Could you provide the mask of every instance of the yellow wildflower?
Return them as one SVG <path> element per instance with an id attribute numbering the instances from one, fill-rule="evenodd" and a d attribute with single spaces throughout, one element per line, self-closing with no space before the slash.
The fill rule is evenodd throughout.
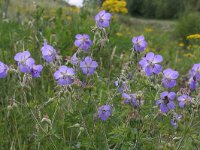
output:
<path id="1" fill-rule="evenodd" d="M 110 12 L 123 13 L 128 13 L 128 9 L 126 8 L 127 2 L 126 4 L 126 0 L 105 0 L 103 3 L 102 7 L 105 11 L 106 10 Z"/>
<path id="2" fill-rule="evenodd" d="M 118 32 L 115 34 L 120 37 L 123 35 L 122 33 Z"/>
<path id="3" fill-rule="evenodd" d="M 193 54 L 189 53 L 183 55 L 186 57 L 189 58 L 195 58 L 195 56 Z"/>
<path id="4" fill-rule="evenodd" d="M 184 43 L 180 43 L 178 44 L 180 47 L 184 47 L 185 46 Z"/>
<path id="5" fill-rule="evenodd" d="M 147 32 L 153 32 L 153 29 L 151 28 L 145 28 L 144 31 Z"/>
<path id="6" fill-rule="evenodd" d="M 70 21 L 72 20 L 72 16 L 68 15 L 67 14 L 66 18 L 69 22 Z"/>
<path id="7" fill-rule="evenodd" d="M 200 39 L 200 34 L 192 34 L 188 36 L 187 35 L 187 39 Z"/>

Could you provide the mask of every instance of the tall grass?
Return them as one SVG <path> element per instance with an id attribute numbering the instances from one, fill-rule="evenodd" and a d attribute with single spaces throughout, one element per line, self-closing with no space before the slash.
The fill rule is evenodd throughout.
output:
<path id="1" fill-rule="evenodd" d="M 130 106 L 121 105 L 122 98 L 116 91 L 113 83 L 127 64 L 131 53 L 132 44 L 131 41 L 132 37 L 143 34 L 148 42 L 148 47 L 147 51 L 151 51 L 162 54 L 165 60 L 164 66 L 173 68 L 178 70 L 185 75 L 193 63 L 197 63 L 200 53 L 196 54 L 197 59 L 187 60 L 184 55 L 186 52 L 182 51 L 172 33 L 162 29 L 162 26 L 131 22 L 127 16 L 128 25 L 121 20 L 119 24 L 118 16 L 113 15 L 111 26 L 108 30 L 109 42 L 99 51 L 99 47 L 94 47 L 95 52 L 93 57 L 99 62 L 98 74 L 91 77 L 90 82 L 84 86 L 76 86 L 72 88 L 70 92 L 59 93 L 61 87 L 55 85 L 52 69 L 49 65 L 45 66 L 40 78 L 31 82 L 30 86 L 21 86 L 19 81 L 23 76 L 16 76 L 15 73 L 10 73 L 7 78 L 0 80 L 0 116 L 1 120 L 0 127 L 0 149 L 107 149 L 111 148 L 116 149 L 128 149 L 133 147 L 136 149 L 172 149 L 179 145 L 183 147 L 187 146 L 189 149 L 199 145 L 198 140 L 192 140 L 192 138 L 199 139 L 199 134 L 195 132 L 199 129 L 198 115 L 193 128 L 187 125 L 180 128 L 182 132 L 178 132 L 169 125 L 170 116 L 162 117 L 156 110 L 151 108 L 155 105 L 155 101 L 159 96 L 157 86 L 153 84 L 149 84 L 150 80 L 143 76 L 136 80 L 131 80 L 131 89 L 134 91 L 143 91 L 144 100 L 146 105 L 141 110 L 141 114 L 133 113 Z M 67 64 L 67 59 L 77 50 L 74 46 L 75 35 L 79 33 L 86 33 L 93 37 L 90 27 L 95 25 L 94 17 L 95 13 L 86 9 L 78 10 L 74 8 L 60 6 L 59 4 L 54 7 L 51 3 L 44 1 L 39 2 L 43 6 L 36 6 L 33 10 L 29 10 L 30 1 L 17 4 L 20 1 L 11 1 L 10 11 L 15 5 L 19 7 L 19 15 L 20 19 L 12 18 L 0 20 L 0 60 L 9 65 L 17 63 L 12 59 L 16 53 L 28 49 L 37 63 L 43 63 L 40 50 L 45 39 L 50 44 L 54 46 L 57 51 L 63 58 L 63 64 Z M 97 106 L 106 103 L 108 99 L 114 104 L 117 111 L 113 110 L 113 118 L 106 122 L 101 122 L 97 116 Z M 80 75 L 83 82 L 89 79 Z M 132 66 L 131 71 L 132 72 L 138 66 Z M 190 116 L 186 121 L 191 122 Z M 13 106 L 14 102 L 18 107 Z M 27 15 L 26 20 L 24 15 Z"/>

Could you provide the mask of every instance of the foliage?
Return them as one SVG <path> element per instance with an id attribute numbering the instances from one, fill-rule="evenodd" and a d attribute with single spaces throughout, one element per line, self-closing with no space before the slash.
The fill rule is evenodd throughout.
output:
<path id="1" fill-rule="evenodd" d="M 179 0 L 173 1 L 175 0 L 127 0 L 128 5 L 128 9 L 131 15 L 144 16 L 142 17 L 152 18 L 163 19 L 178 18 L 178 16 L 186 10 L 186 5 L 189 10 L 189 6 L 191 6 L 191 3 L 189 2 L 186 4 L 187 1 Z"/>
<path id="2" fill-rule="evenodd" d="M 163 56 L 164 60 L 161 65 L 165 68 L 171 67 L 179 71 L 180 75 L 185 75 L 194 63 L 199 63 L 199 47 L 193 45 L 185 50 L 177 43 L 178 41 L 171 32 L 158 25 L 147 25 L 129 22 L 129 25 L 122 22 L 130 19 L 123 16 L 123 20 L 113 15 L 109 28 L 102 30 L 96 27 L 94 18 L 95 14 L 83 9 L 79 11 L 71 8 L 52 10 L 37 6 L 36 10 L 30 14 L 28 21 L 10 20 L 0 20 L 0 36 L 2 37 L 0 41 L 0 60 L 9 66 L 8 74 L 5 79 L 0 79 L 0 105 L 1 111 L 0 116 L 1 120 L 0 129 L 0 149 L 94 149 L 185 149 L 194 149 L 200 147 L 199 122 L 199 112 L 198 103 L 193 103 L 182 109 L 177 107 L 175 111 L 183 115 L 177 129 L 170 125 L 170 120 L 173 115 L 174 111 L 171 111 L 165 115 L 161 113 L 155 103 L 160 98 L 160 92 L 164 92 L 164 88 L 160 83 L 162 79 L 162 73 L 148 78 L 141 69 L 138 63 L 141 58 L 150 51 Z M 80 51 L 77 56 L 82 60 L 85 56 L 90 55 L 98 64 L 96 73 L 90 76 L 84 75 L 79 67 L 75 67 L 71 62 L 71 57 L 77 50 L 74 44 L 76 34 L 83 34 L 87 33 L 91 38 L 93 45 L 88 53 Z M 42 64 L 44 68 L 40 78 L 35 79 L 18 71 L 16 62 L 13 59 L 16 53 L 27 50 L 31 51 L 31 57 L 33 57 L 37 63 Z M 59 68 L 61 64 L 76 68 L 76 79 L 73 85 L 64 87 L 58 85 L 53 76 L 54 72 Z M 126 81 L 129 86 L 130 92 L 134 92 L 141 101 L 144 100 L 144 105 L 138 108 L 123 103 L 123 97 L 114 84 L 115 80 L 122 81 Z M 40 50 L 45 40 L 54 47 L 61 58 L 51 64 L 45 63 L 42 58 Z M 134 53 L 131 38 L 143 34 L 148 44 L 147 49 L 142 53 Z M 98 115 L 98 107 L 107 104 L 112 105 L 112 114 L 106 121 L 102 121 Z M 177 86 L 172 90 L 176 92 L 182 92 L 178 87 L 185 87 L 187 81 L 184 77 L 177 80 Z M 195 101 L 199 102 L 199 89 L 191 95 Z M 194 53 L 194 58 L 191 58 L 184 54 Z"/>

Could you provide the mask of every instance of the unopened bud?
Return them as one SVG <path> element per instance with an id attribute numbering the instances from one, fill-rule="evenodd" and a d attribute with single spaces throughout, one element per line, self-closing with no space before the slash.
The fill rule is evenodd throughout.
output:
<path id="1" fill-rule="evenodd" d="M 73 126 L 76 127 L 80 127 L 80 125 L 81 124 L 77 123 Z"/>
<path id="2" fill-rule="evenodd" d="M 79 128 L 80 131 L 84 131 L 85 129 L 82 127 Z"/>
<path id="3" fill-rule="evenodd" d="M 8 110 L 12 110 L 13 107 L 10 105 L 8 105 L 7 108 Z"/>

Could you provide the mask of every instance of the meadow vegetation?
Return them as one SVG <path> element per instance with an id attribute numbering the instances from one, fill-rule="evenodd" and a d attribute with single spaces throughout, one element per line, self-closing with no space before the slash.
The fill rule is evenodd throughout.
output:
<path id="1" fill-rule="evenodd" d="M 0 21 L 0 61 L 8 65 L 7 78 L 0 78 L 0 116 L 1 120 L 0 127 L 0 149 L 7 149 L 129 149 L 198 149 L 200 145 L 199 107 L 200 101 L 199 88 L 191 89 L 189 80 L 192 76 L 195 83 L 200 80 L 198 74 L 189 73 L 194 64 L 200 64 L 199 25 L 199 17 L 196 12 L 179 20 L 158 20 L 134 18 L 128 15 L 115 12 L 111 13 L 110 25 L 102 28 L 96 24 L 95 15 L 102 10 L 99 6 L 88 4 L 82 8 L 70 7 L 64 3 L 41 1 L 18 1 L 10 0 L 7 10 L 7 17 L 2 14 Z M 161 55 L 164 61 L 159 61 L 164 70 L 170 68 L 179 73 L 175 87 L 166 89 L 162 82 L 163 73 L 161 72 L 148 76 L 141 61 L 150 52 Z M 39 78 L 32 77 L 30 73 L 20 73 L 19 65 L 14 58 L 17 53 L 28 50 L 36 63 L 44 66 Z M 176 108 L 164 113 L 156 101 L 160 99 L 160 94 L 166 90 L 177 93 L 175 100 Z M 61 64 L 74 69 L 76 74 L 72 77 L 75 82 L 62 86 L 55 76 L 55 72 L 60 70 Z M 75 63 L 72 58 L 76 52 L 78 56 L 77 62 L 84 62 L 86 56 L 90 56 L 98 65 L 93 73 L 84 73 L 84 69 Z M 88 52 L 74 44 L 77 34 L 88 34 L 92 42 Z M 57 55 L 54 61 L 47 63 L 45 57 L 41 51 L 45 41 L 56 50 Z M 134 47 L 137 43 L 132 42 L 132 37 L 144 36 L 147 43 L 144 50 L 138 50 Z M 179 108 L 179 97 L 185 94 L 192 98 L 185 108 Z M 104 105 L 107 116 L 103 119 L 100 109 Z M 138 104 L 127 104 L 130 99 L 137 100 Z M 5 3 L 0 3 L 1 9 L 5 8 Z M 191 29 L 190 23 L 196 27 Z M 176 113 L 182 118 L 177 118 Z"/>

